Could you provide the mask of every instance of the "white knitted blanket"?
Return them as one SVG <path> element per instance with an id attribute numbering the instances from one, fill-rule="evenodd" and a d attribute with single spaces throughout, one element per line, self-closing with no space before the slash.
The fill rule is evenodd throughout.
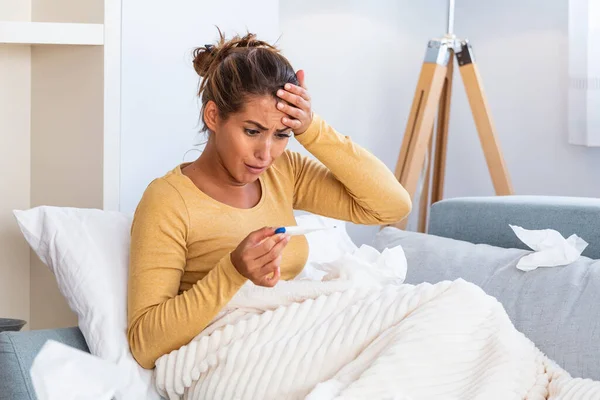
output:
<path id="1" fill-rule="evenodd" d="M 172 399 L 407 399 L 600 399 L 600 383 L 573 378 L 541 353 L 533 343 L 515 329 L 500 303 L 473 284 L 460 280 L 413 286 L 402 283 L 407 268 L 402 249 L 393 249 L 380 256 L 368 247 L 316 270 L 317 280 L 303 279 L 280 283 L 272 290 L 249 284 L 243 287 L 211 326 L 186 345 L 158 359 L 155 371 L 155 383 L 160 395 Z"/>

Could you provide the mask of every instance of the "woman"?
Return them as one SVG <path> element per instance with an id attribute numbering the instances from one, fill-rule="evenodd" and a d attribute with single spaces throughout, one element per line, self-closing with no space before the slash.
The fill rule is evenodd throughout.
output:
<path id="1" fill-rule="evenodd" d="M 304 71 L 296 72 L 276 48 L 249 34 L 226 41 L 222 34 L 216 46 L 208 45 L 194 50 L 194 69 L 203 78 L 199 91 L 202 101 L 201 115 L 208 138 L 205 149 L 196 161 L 180 165 L 148 186 L 135 212 L 131 241 L 128 310 L 128 338 L 132 353 L 141 366 L 150 369 L 159 357 L 186 344 L 203 330 L 248 279 L 257 285 L 272 287 L 281 279 L 290 280 L 301 272 L 307 259 L 308 245 L 304 236 L 290 238 L 284 234 L 274 234 L 276 227 L 295 225 L 293 210 L 298 209 L 360 224 L 380 225 L 399 221 L 411 211 L 411 202 L 407 193 L 384 163 L 337 132 L 312 111 L 309 95 L 304 84 Z M 293 135 L 321 163 L 286 150 L 286 146 Z"/>

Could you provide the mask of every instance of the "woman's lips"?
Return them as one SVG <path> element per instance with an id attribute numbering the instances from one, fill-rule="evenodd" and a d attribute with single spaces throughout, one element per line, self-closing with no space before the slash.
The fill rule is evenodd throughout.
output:
<path id="1" fill-rule="evenodd" d="M 255 174 L 259 174 L 266 170 L 267 166 L 261 167 L 253 166 L 246 164 L 245 164 L 247 168 L 251 173 Z"/>

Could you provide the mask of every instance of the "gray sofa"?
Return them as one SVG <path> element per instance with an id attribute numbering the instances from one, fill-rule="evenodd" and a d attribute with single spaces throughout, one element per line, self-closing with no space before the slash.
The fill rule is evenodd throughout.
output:
<path id="1" fill-rule="evenodd" d="M 432 207 L 428 235 L 387 228 L 378 233 L 373 245 L 380 249 L 402 243 L 408 260 L 407 283 L 431 282 L 461 277 L 479 285 L 502 302 L 516 327 L 533 340 L 540 348 L 574 375 L 600 379 L 600 261 L 593 261 L 600 258 L 600 199 L 549 197 L 510 196 L 506 197 L 462 198 L 441 201 Z M 88 352 L 84 338 L 76 327 L 63 329 L 0 333 L 0 399 L 22 400 L 35 398 L 29 374 L 31 363 L 46 340 L 52 339 Z M 508 224 L 518 225 L 528 229 L 554 228 L 566 237 L 575 232 L 589 243 L 580 260 L 566 268 L 547 268 L 525 273 L 514 268 L 518 259 L 527 253 L 524 246 L 515 236 Z"/>

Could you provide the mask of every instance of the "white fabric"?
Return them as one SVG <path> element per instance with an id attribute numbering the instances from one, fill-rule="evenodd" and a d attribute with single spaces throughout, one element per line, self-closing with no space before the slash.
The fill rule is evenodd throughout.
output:
<path id="1" fill-rule="evenodd" d="M 526 272 L 534 270 L 540 267 L 548 267 L 565 266 L 576 261 L 588 245 L 588 243 L 577 235 L 573 234 L 566 239 L 557 231 L 552 229 L 532 230 L 528 230 L 518 226 L 508 224 L 520 240 L 534 251 L 534 252 L 523 257 L 517 263 L 516 268 Z"/>
<path id="2" fill-rule="evenodd" d="M 127 385 L 127 377 L 122 375 L 119 367 L 113 363 L 53 340 L 48 340 L 40 350 L 33 361 L 30 373 L 37 400 L 110 400 Z"/>
<path id="3" fill-rule="evenodd" d="M 131 216 L 122 213 L 90 209 L 62 207 L 41 206 L 24 211 L 16 210 L 14 214 L 25 238 L 37 255 L 53 272 L 60 291 L 78 318 L 78 324 L 92 354 L 117 365 L 127 384 L 116 395 L 116 399 L 155 399 L 159 397 L 152 383 L 152 371 L 141 368 L 131 355 L 126 336 L 127 314 L 127 288 Z M 347 234 L 344 222 L 311 214 L 296 217 L 299 226 L 338 226 L 334 234 L 327 235 L 317 232 L 307 236 L 310 248 L 308 264 L 324 262 L 356 248 Z"/>
<path id="4" fill-rule="evenodd" d="M 301 279 L 280 283 L 273 289 L 257 287 L 248 282 L 209 327 L 188 344 L 158 359 L 155 374 L 157 389 L 167 398 L 204 399 L 420 399 L 567 399 L 600 398 L 600 383 L 573 378 L 547 358 L 524 336 L 515 330 L 500 303 L 476 286 L 461 280 L 414 286 L 403 284 L 406 259 L 400 248 L 386 250 L 380 257 L 373 257 L 373 250 L 363 246 L 359 252 L 321 266 L 323 281 Z"/>

